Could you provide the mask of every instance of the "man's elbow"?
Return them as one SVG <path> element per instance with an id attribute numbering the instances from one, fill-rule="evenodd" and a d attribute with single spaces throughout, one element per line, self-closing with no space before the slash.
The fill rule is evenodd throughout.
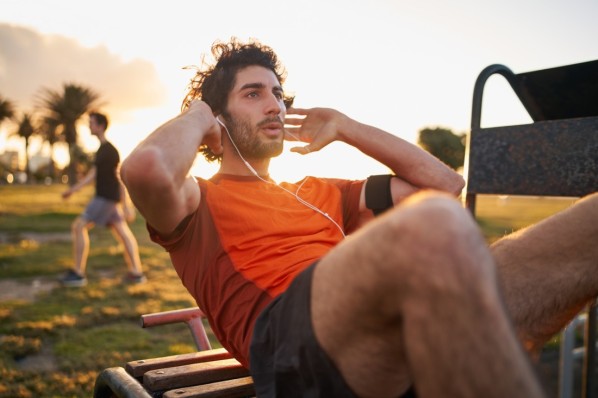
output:
<path id="1" fill-rule="evenodd" d="M 159 167 L 159 156 L 157 152 L 151 148 L 145 148 L 143 149 L 137 149 L 126 158 L 122 163 L 120 169 L 120 176 L 123 183 L 129 191 L 133 190 L 137 190 L 145 186 L 156 184 L 156 177 L 159 173 L 156 172 Z"/>

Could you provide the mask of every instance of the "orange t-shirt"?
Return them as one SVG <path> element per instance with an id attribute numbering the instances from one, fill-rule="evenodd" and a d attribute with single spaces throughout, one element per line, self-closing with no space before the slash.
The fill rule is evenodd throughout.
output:
<path id="1" fill-rule="evenodd" d="M 149 225 L 150 237 L 169 252 L 173 264 L 184 285 L 204 312 L 216 336 L 225 348 L 243 364 L 248 367 L 249 346 L 254 322 L 262 309 L 276 297 L 285 291 L 297 274 L 319 259 L 344 238 L 335 224 L 323 215 L 301 203 L 294 194 L 329 216 L 348 234 L 357 228 L 359 217 L 359 200 L 364 181 L 356 181 L 308 177 L 297 183 L 268 183 L 252 177 L 217 174 L 211 180 L 198 179 L 201 192 L 201 200 L 198 209 L 187 218 L 185 225 L 166 239 L 161 238 Z"/>

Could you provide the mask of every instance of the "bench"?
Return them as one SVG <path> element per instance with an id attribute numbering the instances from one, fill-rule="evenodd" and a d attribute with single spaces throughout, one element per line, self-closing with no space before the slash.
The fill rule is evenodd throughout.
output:
<path id="1" fill-rule="evenodd" d="M 598 60 L 517 74 L 504 65 L 490 65 L 479 74 L 474 87 L 471 128 L 466 147 L 465 172 L 466 179 L 465 198 L 466 206 L 476 215 L 476 198 L 481 194 L 571 197 L 579 197 L 598 191 Z M 533 120 L 531 124 L 481 128 L 483 90 L 487 80 L 494 75 L 500 75 L 505 78 Z M 596 302 L 588 304 L 585 332 L 584 360 L 581 391 L 584 397 L 596 396 L 597 383 L 596 366 Z M 559 397 L 563 398 L 572 396 L 572 370 L 568 358 L 572 353 L 561 350 L 561 370 L 559 388 Z"/>
<path id="2" fill-rule="evenodd" d="M 94 389 L 94 398 L 152 398 L 156 397 L 171 398 L 243 398 L 255 396 L 252 380 L 247 370 L 223 348 L 212 349 L 202 322 L 204 315 L 200 308 L 191 308 L 145 315 L 141 316 L 141 324 L 143 328 L 182 322 L 187 324 L 200 352 L 131 361 L 125 364 L 125 367 L 114 367 L 103 370 L 97 377 Z"/>

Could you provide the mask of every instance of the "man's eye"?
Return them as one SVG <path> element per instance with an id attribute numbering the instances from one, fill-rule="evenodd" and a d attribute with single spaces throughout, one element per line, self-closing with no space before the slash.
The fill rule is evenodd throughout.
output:
<path id="1" fill-rule="evenodd" d="M 247 97 L 254 98 L 258 96 L 258 93 L 256 92 L 251 92 L 247 94 Z"/>

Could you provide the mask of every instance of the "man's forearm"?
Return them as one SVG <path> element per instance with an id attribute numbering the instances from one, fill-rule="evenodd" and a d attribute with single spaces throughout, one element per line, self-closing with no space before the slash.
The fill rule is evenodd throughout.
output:
<path id="1" fill-rule="evenodd" d="M 84 187 L 85 186 L 95 181 L 96 174 L 96 170 L 95 166 L 90 169 L 86 175 L 75 184 L 71 187 L 65 192 L 63 194 L 64 197 L 67 197 L 78 191 Z"/>
<path id="2" fill-rule="evenodd" d="M 437 189 L 455 194 L 459 193 L 463 186 L 463 178 L 438 159 L 422 149 L 400 138 L 375 127 L 363 124 L 348 118 L 339 125 L 339 136 L 341 140 L 351 145 L 390 168 L 400 178 L 418 188 L 424 188 Z"/>

